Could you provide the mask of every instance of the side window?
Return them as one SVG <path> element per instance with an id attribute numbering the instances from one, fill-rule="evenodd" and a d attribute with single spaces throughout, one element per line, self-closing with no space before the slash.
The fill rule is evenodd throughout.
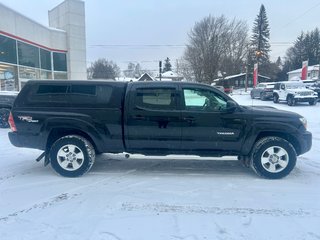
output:
<path id="1" fill-rule="evenodd" d="M 77 107 L 111 107 L 109 103 L 110 103 L 111 96 L 113 92 L 112 88 L 111 86 L 97 85 L 89 85 L 75 84 L 70 87 L 70 94 L 72 105 L 72 106 Z"/>
<path id="2" fill-rule="evenodd" d="M 220 95 L 214 92 L 208 90 L 200 89 L 185 89 L 183 90 L 184 96 L 185 110 L 190 110 L 209 112 L 222 111 L 226 109 L 227 101 Z"/>
<path id="3" fill-rule="evenodd" d="M 33 85 L 32 89 L 28 94 L 26 101 L 26 103 L 27 101 L 29 106 L 35 106 L 56 107 L 63 107 L 71 105 L 68 97 L 67 94 L 69 87 L 69 86 L 65 84 L 57 85 L 41 84 L 39 85 Z"/>
<path id="4" fill-rule="evenodd" d="M 137 107 L 147 108 L 159 110 L 175 110 L 177 107 L 176 91 L 172 88 L 140 88 L 136 90 L 135 98 L 134 102 Z"/>
<path id="5" fill-rule="evenodd" d="M 37 94 L 66 94 L 68 87 L 67 85 L 41 85 L 38 87 Z"/>

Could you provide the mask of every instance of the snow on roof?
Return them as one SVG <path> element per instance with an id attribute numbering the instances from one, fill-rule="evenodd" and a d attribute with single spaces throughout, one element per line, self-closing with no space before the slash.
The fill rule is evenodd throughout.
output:
<path id="1" fill-rule="evenodd" d="M 315 70 L 319 70 L 320 65 L 318 64 L 316 65 L 308 66 L 308 72 L 311 71 Z M 302 68 L 301 68 L 288 72 L 286 73 L 288 74 L 296 73 L 300 73 L 302 72 Z"/>
<path id="2" fill-rule="evenodd" d="M 179 78 L 183 77 L 181 76 L 176 73 L 172 71 L 166 71 L 168 72 L 164 72 L 162 75 L 162 77 L 167 78 L 165 77 L 174 78 Z"/>
<path id="3" fill-rule="evenodd" d="M 239 74 L 227 76 L 223 79 L 231 79 L 237 77 L 244 76 L 247 74 L 245 73 L 241 73 Z M 258 76 L 261 77 L 268 79 L 270 79 L 270 77 L 264 76 L 259 74 Z M 215 80 L 213 81 L 217 81 L 219 80 Z"/>
<path id="4" fill-rule="evenodd" d="M 225 79 L 229 79 L 237 77 L 246 75 L 246 73 L 239 73 L 241 74 L 231 75 L 224 78 Z"/>

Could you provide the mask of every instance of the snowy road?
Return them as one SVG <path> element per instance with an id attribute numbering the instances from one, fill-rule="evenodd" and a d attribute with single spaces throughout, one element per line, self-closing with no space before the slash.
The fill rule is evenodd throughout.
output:
<path id="1" fill-rule="evenodd" d="M 171 239 L 175 240 L 218 239 L 320 239 L 320 126 L 320 104 L 313 106 L 303 104 L 294 107 L 257 100 L 252 101 L 248 95 L 234 95 L 233 98 L 243 105 L 269 105 L 299 113 L 308 119 L 308 128 L 313 134 L 313 147 L 311 151 L 299 157 L 297 166 L 289 176 L 280 180 L 267 180 L 257 177 L 252 170 L 244 168 L 236 161 L 226 157 L 223 161 L 213 161 L 209 158 L 187 157 L 147 157 L 134 156 L 127 160 L 121 155 L 113 156 L 104 154 L 98 158 L 91 171 L 83 177 L 75 179 L 64 178 L 56 175 L 50 167 L 45 168 L 34 160 L 41 152 L 35 150 L 14 148 L 9 142 L 7 136 L 8 130 L 0 129 L 0 240 L 44 240 L 59 239 L 143 240 Z"/>

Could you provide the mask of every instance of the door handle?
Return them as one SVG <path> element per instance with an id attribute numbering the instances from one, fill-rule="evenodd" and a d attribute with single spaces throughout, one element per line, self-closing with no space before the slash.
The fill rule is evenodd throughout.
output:
<path id="1" fill-rule="evenodd" d="M 137 115 L 133 116 L 133 119 L 138 120 L 143 120 L 146 118 L 144 116 L 140 115 Z"/>
<path id="2" fill-rule="evenodd" d="M 193 117 L 183 117 L 183 120 L 189 123 L 194 123 L 195 122 L 195 118 Z"/>

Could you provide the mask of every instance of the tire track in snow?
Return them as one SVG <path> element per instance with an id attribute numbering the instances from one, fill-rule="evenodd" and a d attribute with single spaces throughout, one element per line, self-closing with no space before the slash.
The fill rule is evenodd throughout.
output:
<path id="1" fill-rule="evenodd" d="M 40 209 L 44 209 L 54 205 L 60 202 L 68 200 L 73 198 L 79 195 L 80 194 L 73 194 L 71 195 L 67 193 L 63 193 L 59 195 L 50 200 L 35 204 L 32 206 L 28 208 L 23 209 L 12 213 L 4 217 L 0 217 L 0 222 L 3 221 L 7 221 L 12 217 L 16 217 L 22 214 L 28 213 L 29 212 L 33 210 Z"/>
<path id="2" fill-rule="evenodd" d="M 309 217 L 319 217 L 319 213 L 311 212 L 302 209 L 294 210 L 278 209 L 246 208 L 236 208 L 232 207 L 228 208 L 216 207 L 209 207 L 176 205 L 171 205 L 162 203 L 148 204 L 123 203 L 120 210 L 127 211 L 148 211 L 155 212 L 172 213 L 203 214 L 228 215 L 268 215 L 277 217 L 282 216 L 286 217 L 290 216 Z"/>
<path id="3" fill-rule="evenodd" d="M 80 190 L 100 184 L 106 185 L 111 184 L 115 181 L 117 181 L 122 178 L 139 170 L 143 169 L 147 169 L 153 167 L 157 164 L 151 164 L 150 166 L 144 167 L 140 169 L 135 169 L 129 170 L 122 174 L 109 178 L 104 178 L 94 182 L 75 188 L 70 188 L 70 190 L 65 190 L 63 191 L 68 193 L 63 193 L 50 197 L 45 200 L 35 204 L 30 207 L 11 213 L 6 216 L 2 217 L 0 215 L 0 222 L 3 221 L 8 221 L 10 218 L 15 217 L 19 217 L 19 215 L 28 213 L 29 212 L 33 210 L 40 209 L 44 209 L 52 206 L 60 202 L 72 199 L 80 195 L 81 195 L 81 193 L 77 193 L 71 194 L 73 192 L 77 192 Z M 128 189 L 129 186 L 124 187 Z"/>

